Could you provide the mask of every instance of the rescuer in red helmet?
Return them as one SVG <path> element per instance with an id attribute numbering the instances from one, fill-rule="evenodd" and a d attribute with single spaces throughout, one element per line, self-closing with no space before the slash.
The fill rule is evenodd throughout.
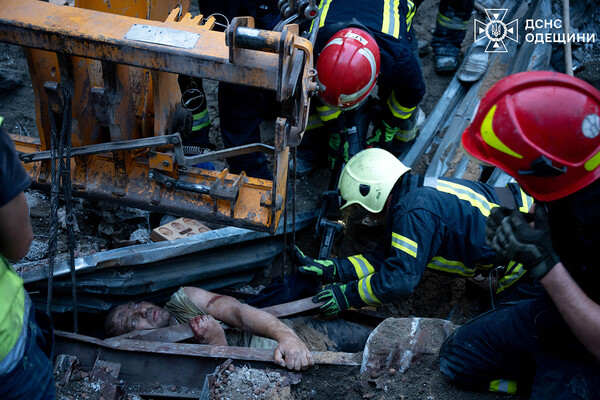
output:
<path id="1" fill-rule="evenodd" d="M 532 399 L 600 398 L 600 264 L 598 257 L 600 236 L 600 92 L 577 78 L 555 72 L 525 72 L 504 78 L 491 88 L 482 100 L 474 120 L 462 135 L 463 146 L 471 155 L 508 173 L 536 200 L 532 214 L 510 211 L 501 207 L 493 209 L 486 224 L 486 241 L 499 254 L 521 263 L 544 288 L 543 293 L 534 298 L 505 305 L 474 319 L 458 329 L 445 341 L 440 351 L 440 371 L 458 385 L 480 390 L 529 393 Z"/>
<path id="2" fill-rule="evenodd" d="M 322 0 L 319 6 L 320 20 L 315 48 L 318 91 L 319 101 L 315 101 L 317 115 L 312 115 L 300 148 L 297 174 L 302 175 L 312 170 L 320 146 L 317 128 L 322 127 L 330 136 L 329 145 L 331 158 L 335 158 L 339 152 L 343 152 L 347 162 L 347 149 L 340 148 L 340 136 L 348 129 L 344 112 L 362 106 L 377 83 L 378 93 L 377 115 L 373 117 L 375 128 L 370 138 L 363 138 L 367 147 L 381 147 L 396 153 L 407 143 L 411 143 L 416 136 L 417 107 L 426 92 L 417 51 L 418 46 L 412 23 L 416 8 L 413 2 L 404 0 L 393 2 L 378 0 L 368 2 L 357 0 Z"/>

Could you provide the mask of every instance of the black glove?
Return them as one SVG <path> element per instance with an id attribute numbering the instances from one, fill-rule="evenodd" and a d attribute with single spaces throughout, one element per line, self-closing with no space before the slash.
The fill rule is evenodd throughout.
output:
<path id="1" fill-rule="evenodd" d="M 308 257 L 296 246 L 294 249 L 296 259 L 303 265 L 298 268 L 298 272 L 310 276 L 317 278 L 320 282 L 329 283 L 338 282 L 340 279 L 339 270 L 335 261 L 330 259 L 318 260 Z"/>
<path id="2" fill-rule="evenodd" d="M 323 290 L 313 297 L 312 302 L 317 303 L 323 301 L 325 302 L 319 307 L 322 313 L 327 316 L 332 316 L 341 311 L 347 310 L 351 306 L 347 294 L 349 290 L 346 284 L 338 284 L 327 285 Z"/>
<path id="3" fill-rule="evenodd" d="M 486 225 L 486 240 L 490 246 L 501 255 L 507 258 L 523 264 L 524 268 L 528 270 L 534 279 L 540 279 L 560 261 L 558 256 L 553 249 L 547 214 L 543 206 L 536 205 L 533 217 L 534 227 L 530 226 L 524 214 L 515 209 L 509 216 L 499 217 L 505 214 L 504 210 L 492 211 Z M 497 227 L 495 234 L 491 234 L 495 225 Z M 488 236 L 488 224 L 490 233 Z"/>
<path id="4" fill-rule="evenodd" d="M 489 218 L 488 216 L 485 229 L 486 238 L 486 242 L 491 248 L 491 244 L 498 228 L 506 217 L 509 217 L 512 213 L 513 209 L 505 207 L 494 207 L 490 212 Z"/>

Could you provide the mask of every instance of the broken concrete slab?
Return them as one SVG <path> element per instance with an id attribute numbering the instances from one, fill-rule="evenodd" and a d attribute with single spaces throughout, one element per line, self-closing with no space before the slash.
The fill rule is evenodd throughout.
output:
<path id="1" fill-rule="evenodd" d="M 96 382 L 99 386 L 102 397 L 106 400 L 117 400 L 121 398 L 123 394 L 123 388 L 124 382 L 118 379 L 121 365 L 118 363 L 110 362 L 99 359 L 97 359 L 93 368 L 90 378 L 91 382 Z"/>
<path id="2" fill-rule="evenodd" d="M 424 354 L 436 354 L 444 340 L 456 329 L 456 325 L 446 320 L 430 318 L 387 318 L 370 335 L 364 350 L 360 373 L 366 373 L 374 379 L 384 372 L 396 371 L 402 374 L 417 360 Z"/>
<path id="3" fill-rule="evenodd" d="M 65 386 L 69 381 L 74 371 L 80 368 L 80 363 L 79 359 L 75 356 L 66 354 L 60 354 L 56 356 L 54 364 L 54 370 L 55 384 L 61 386 Z"/>

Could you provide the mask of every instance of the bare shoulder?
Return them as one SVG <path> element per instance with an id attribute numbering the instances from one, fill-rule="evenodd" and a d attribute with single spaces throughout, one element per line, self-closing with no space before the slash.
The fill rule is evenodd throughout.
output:
<path id="1" fill-rule="evenodd" d="M 188 286 L 183 289 L 188 298 L 193 302 L 200 308 L 205 311 L 207 307 L 212 298 L 219 295 L 200 288 Z"/>
<path id="2" fill-rule="evenodd" d="M 196 287 L 184 287 L 184 291 L 188 298 L 204 311 L 208 314 L 214 315 L 217 309 L 222 308 L 219 306 L 223 305 L 228 308 L 232 306 L 232 303 L 237 303 L 237 301 L 233 298 L 215 293 Z"/>

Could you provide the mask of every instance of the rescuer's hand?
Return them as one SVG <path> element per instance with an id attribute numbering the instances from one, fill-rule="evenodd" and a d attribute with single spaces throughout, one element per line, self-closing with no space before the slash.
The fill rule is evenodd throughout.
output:
<path id="1" fill-rule="evenodd" d="M 221 326 L 219 322 L 209 315 L 200 315 L 191 319 L 189 322 L 197 342 L 201 344 L 207 344 L 217 346 L 226 346 L 228 345 L 223 327 Z"/>
<path id="2" fill-rule="evenodd" d="M 390 148 L 397 133 L 399 129 L 390 127 L 386 122 L 382 122 L 382 126 L 376 128 L 374 134 L 367 141 L 367 147 L 378 147 L 386 150 Z"/>
<path id="3" fill-rule="evenodd" d="M 341 311 L 347 310 L 350 306 L 350 303 L 347 297 L 346 290 L 347 292 L 347 284 L 338 284 L 327 285 L 323 290 L 313 297 L 312 301 L 315 303 L 324 302 L 319 308 L 324 315 L 331 316 L 336 314 Z"/>
<path id="4" fill-rule="evenodd" d="M 338 282 L 340 278 L 339 274 L 339 270 L 335 261 L 330 259 L 320 260 L 313 259 L 308 257 L 296 246 L 294 250 L 296 259 L 303 265 L 298 268 L 298 272 L 310 276 L 314 277 L 320 281 L 326 283 Z"/>
<path id="5" fill-rule="evenodd" d="M 314 365 L 314 361 L 312 355 L 306 345 L 295 335 L 287 335 L 278 340 L 278 345 L 275 350 L 274 355 L 274 362 L 279 366 L 298 371 L 301 370 L 305 370 L 310 366 Z"/>
<path id="6" fill-rule="evenodd" d="M 513 211 L 509 217 L 505 217 L 497 228 L 496 233 L 489 244 L 495 250 L 502 255 L 523 265 L 530 273 L 534 279 L 540 279 L 560 261 L 553 248 L 547 214 L 543 206 L 536 205 L 533 215 L 533 227 L 525 220 L 525 215 L 517 210 Z"/>
<path id="7" fill-rule="evenodd" d="M 496 231 L 501 224 L 504 218 L 509 217 L 512 213 L 513 209 L 506 207 L 495 207 L 491 209 L 491 210 L 486 222 L 485 232 L 486 236 L 486 242 L 491 248 L 491 244 L 496 234 Z"/>

